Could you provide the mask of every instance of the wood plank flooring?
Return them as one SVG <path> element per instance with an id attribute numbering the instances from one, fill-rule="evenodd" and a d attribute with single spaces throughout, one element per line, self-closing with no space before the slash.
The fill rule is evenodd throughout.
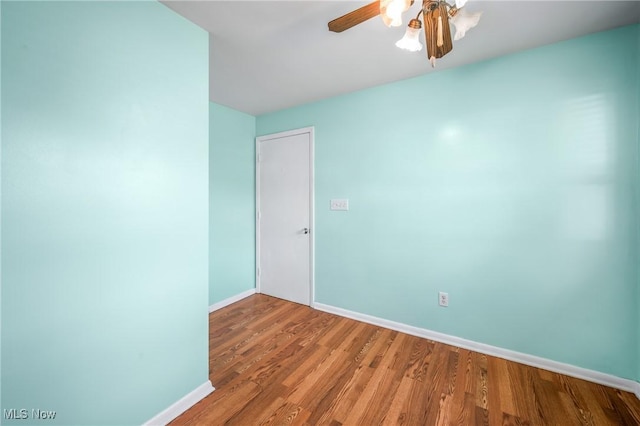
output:
<path id="1" fill-rule="evenodd" d="M 210 378 L 217 390 L 174 420 L 171 425 L 379 425 L 595 425 L 640 425 L 640 401 L 632 394 L 592 383 L 344 318 L 264 295 L 255 295 L 210 314 Z"/>

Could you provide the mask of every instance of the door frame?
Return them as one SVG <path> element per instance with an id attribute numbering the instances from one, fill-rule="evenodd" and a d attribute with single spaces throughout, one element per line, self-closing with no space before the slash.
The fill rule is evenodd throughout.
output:
<path id="1" fill-rule="evenodd" d="M 314 136 L 315 130 L 314 126 L 307 127 L 271 134 L 256 137 L 255 142 L 255 204 L 256 208 L 255 213 L 255 224 L 256 234 L 255 243 L 256 257 L 255 268 L 256 292 L 261 294 L 260 273 L 260 237 L 261 233 L 260 220 L 260 143 L 266 141 L 304 134 L 309 134 L 309 240 L 309 293 L 310 307 L 314 307 L 315 299 L 315 212 L 314 157 Z"/>

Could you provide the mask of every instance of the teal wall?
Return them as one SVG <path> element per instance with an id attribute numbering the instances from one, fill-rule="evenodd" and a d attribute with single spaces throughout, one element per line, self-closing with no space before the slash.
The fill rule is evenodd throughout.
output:
<path id="1" fill-rule="evenodd" d="M 56 419 L 46 424 L 142 424 L 208 380 L 208 34 L 157 2 L 2 2 L 2 281 L 2 408 L 56 410 Z"/>
<path id="2" fill-rule="evenodd" d="M 640 220 L 636 222 L 637 236 L 637 241 L 636 250 L 638 270 L 637 289 L 638 312 L 637 327 L 637 341 L 638 345 L 637 354 L 637 371 L 636 380 L 640 382 Z M 638 119 L 637 126 L 637 152 L 636 156 L 637 160 L 636 197 L 636 211 L 640 211 L 640 119 Z M 636 55 L 637 61 L 636 77 L 639 82 L 640 80 L 640 29 L 637 33 Z M 637 111 L 637 116 L 640 116 L 640 83 L 637 84 L 637 93 L 638 93 L 636 105 Z"/>
<path id="3" fill-rule="evenodd" d="M 210 103 L 210 140 L 209 163 L 210 206 L 209 303 L 212 304 L 251 289 L 255 287 L 255 117 L 248 115 L 218 104 Z"/>
<path id="4" fill-rule="evenodd" d="M 633 200 L 637 188 L 638 70 L 638 25 L 635 25 L 362 91 L 258 117 L 257 135 L 315 125 L 316 255 L 316 301 L 331 305 L 627 378 L 638 378 L 637 235 L 638 209 Z M 330 198 L 350 198 L 350 212 L 330 212 Z M 444 309 L 437 305 L 437 291 L 448 291 L 451 305 Z"/>
<path id="5" fill-rule="evenodd" d="M 2 168 L 1 164 L 2 154 L 2 48 L 2 1 L 0 1 L 0 377 L 1 379 L 2 363 L 2 322 L 1 318 L 2 308 L 2 255 L 2 243 L 1 245 L 2 237 L 2 198 L 1 194 L 2 180 Z M 0 383 L 0 409 L 2 405 L 2 387 Z"/>

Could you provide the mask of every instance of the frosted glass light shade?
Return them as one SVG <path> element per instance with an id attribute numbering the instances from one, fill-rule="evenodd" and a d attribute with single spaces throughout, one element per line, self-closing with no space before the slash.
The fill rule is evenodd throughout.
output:
<path id="1" fill-rule="evenodd" d="M 450 22 L 455 26 L 456 32 L 454 36 L 454 40 L 458 40 L 464 37 L 467 31 L 477 25 L 482 14 L 482 12 L 469 13 L 464 9 L 459 9 L 455 15 L 450 18 Z"/>
<path id="2" fill-rule="evenodd" d="M 380 0 L 380 13 L 384 23 L 389 27 L 396 27 L 402 25 L 402 13 L 407 10 L 408 10 L 411 4 L 411 0 Z"/>
<path id="3" fill-rule="evenodd" d="M 419 40 L 420 28 L 416 28 L 408 27 L 403 38 L 397 41 L 396 44 L 397 47 L 407 51 L 414 52 L 422 50 L 422 45 Z"/>

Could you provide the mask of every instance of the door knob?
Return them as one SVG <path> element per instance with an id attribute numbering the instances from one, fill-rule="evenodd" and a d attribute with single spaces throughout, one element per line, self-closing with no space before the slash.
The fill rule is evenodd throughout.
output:
<path id="1" fill-rule="evenodd" d="M 304 234 L 308 234 L 309 232 L 309 228 L 303 228 L 303 230 L 302 230 Z"/>

